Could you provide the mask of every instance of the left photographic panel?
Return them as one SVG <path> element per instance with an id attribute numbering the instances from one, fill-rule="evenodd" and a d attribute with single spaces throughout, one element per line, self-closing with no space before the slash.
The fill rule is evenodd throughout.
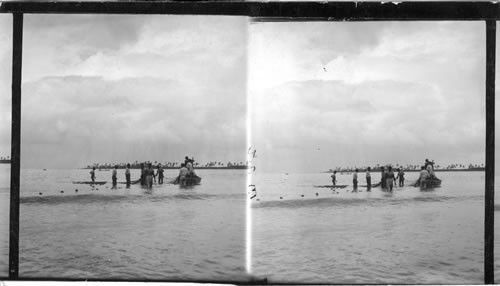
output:
<path id="1" fill-rule="evenodd" d="M 0 126 L 0 279 L 9 277 L 9 227 L 10 205 L 10 166 L 11 144 L 11 127 L 12 123 L 11 112 L 12 108 L 11 85 L 12 63 L 12 15 L 6 14 L 0 14 L 0 33 L 3 37 L 0 37 Z"/>
<path id="2" fill-rule="evenodd" d="M 201 16 L 51 15 L 25 15 L 24 21 L 20 230 L 20 278 L 94 279 L 172 281 L 248 281 L 245 266 L 246 146 L 246 64 L 247 18 L 241 17 Z"/>

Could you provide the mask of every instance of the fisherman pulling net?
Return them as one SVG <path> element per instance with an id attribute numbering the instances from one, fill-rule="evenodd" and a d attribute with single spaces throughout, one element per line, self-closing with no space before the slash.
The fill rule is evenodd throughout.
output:
<path id="1" fill-rule="evenodd" d="M 434 161 L 430 161 L 426 158 L 423 166 L 421 166 L 421 169 L 419 178 L 415 184 L 415 186 L 420 186 L 421 188 L 425 188 L 432 187 L 436 185 L 440 184 L 441 180 L 436 177 L 434 171 Z"/>

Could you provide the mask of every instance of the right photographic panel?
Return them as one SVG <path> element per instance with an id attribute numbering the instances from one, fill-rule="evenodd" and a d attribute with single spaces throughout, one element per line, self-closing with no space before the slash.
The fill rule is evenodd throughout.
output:
<path id="1" fill-rule="evenodd" d="M 249 183 L 254 186 L 251 197 L 251 273 L 271 283 L 473 284 L 484 283 L 485 106 L 485 23 L 480 22 L 267 22 L 256 19 L 249 26 L 248 103 L 250 142 L 254 170 Z"/>

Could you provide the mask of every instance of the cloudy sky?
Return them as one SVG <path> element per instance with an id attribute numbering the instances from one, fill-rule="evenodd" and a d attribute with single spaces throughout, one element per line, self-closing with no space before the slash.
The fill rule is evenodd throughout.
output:
<path id="1" fill-rule="evenodd" d="M 96 162 L 125 162 L 138 160 L 181 161 L 185 155 L 194 156 L 199 162 L 216 161 L 245 161 L 246 141 L 246 122 L 247 18 L 192 16 L 107 16 L 85 15 L 26 15 L 24 26 L 22 117 L 22 167 L 79 167 Z M 1 17 L 0 33 L 10 35 L 0 40 L 3 49 L 0 55 L 0 87 L 2 91 L 0 142 L 0 154 L 10 155 L 10 105 L 11 15 Z"/>
<path id="2" fill-rule="evenodd" d="M 123 162 L 141 160 L 179 161 L 187 154 L 200 161 L 245 161 L 247 113 L 251 124 L 251 146 L 257 150 L 258 158 L 254 162 L 262 171 L 320 171 L 339 166 L 357 166 L 392 163 L 417 164 L 430 157 L 440 164 L 484 162 L 484 131 L 485 30 L 483 22 L 393 22 L 339 23 L 335 22 L 251 23 L 245 17 L 157 16 L 26 15 L 24 33 L 23 84 L 22 167 L 78 167 L 95 162 Z M 11 97 L 11 15 L 0 16 L 0 51 L 0 156 L 10 155 Z"/>
<path id="3" fill-rule="evenodd" d="M 282 171 L 319 171 L 340 166 L 363 166 L 379 164 L 422 164 L 425 158 L 434 159 L 438 164 L 459 163 L 484 163 L 485 109 L 484 101 L 485 59 L 485 25 L 481 22 L 367 22 L 363 23 L 309 22 L 282 23 L 252 23 L 249 28 L 249 75 L 248 90 L 252 119 L 252 143 L 259 156 L 257 160 L 261 170 Z"/>

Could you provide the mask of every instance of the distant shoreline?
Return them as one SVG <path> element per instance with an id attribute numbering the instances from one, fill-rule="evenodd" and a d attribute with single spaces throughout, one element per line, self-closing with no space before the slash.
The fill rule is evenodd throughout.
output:
<path id="1" fill-rule="evenodd" d="M 479 171 L 484 172 L 486 168 L 463 168 L 461 169 L 435 169 L 434 172 L 458 172 Z M 419 172 L 422 170 L 418 169 L 401 169 L 405 172 Z M 352 173 L 355 171 L 353 170 L 336 170 L 338 174 L 339 173 Z M 373 173 L 381 172 L 381 169 L 373 169 L 369 171 Z M 362 172 L 366 172 L 366 169 L 358 169 L 358 173 Z M 328 171 L 324 171 L 321 173 L 333 173 L 333 169 Z M 397 170 L 397 168 L 393 168 L 393 170 Z"/>
<path id="2" fill-rule="evenodd" d="M 225 170 L 236 169 L 240 169 L 244 170 L 249 169 L 249 166 L 231 166 L 229 167 L 195 167 L 196 170 L 206 169 L 213 170 Z M 174 167 L 170 166 L 166 167 L 162 166 L 163 170 L 172 169 L 178 170 L 181 166 L 176 166 Z M 114 169 L 114 167 L 96 167 L 96 170 L 110 170 Z M 140 169 L 140 167 L 136 167 L 132 166 L 128 169 Z M 117 169 L 125 169 L 125 167 L 119 165 Z M 81 169 L 92 169 L 92 167 L 85 167 Z M 153 169 L 157 169 L 156 167 Z"/>

